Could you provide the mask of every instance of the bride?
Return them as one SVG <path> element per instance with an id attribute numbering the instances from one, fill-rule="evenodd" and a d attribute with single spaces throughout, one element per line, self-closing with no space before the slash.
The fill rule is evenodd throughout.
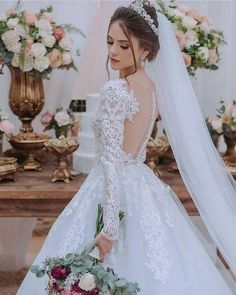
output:
<path id="1" fill-rule="evenodd" d="M 96 161 L 93 168 L 78 192 L 54 223 L 34 263 L 39 264 L 47 257 L 62 256 L 69 252 L 80 252 L 94 237 L 97 207 L 100 202 L 104 208 L 104 228 L 95 238 L 101 260 L 105 266 L 110 266 L 121 276 L 139 284 L 142 295 L 224 295 L 235 294 L 235 281 L 223 276 L 206 250 L 207 246 L 204 238 L 193 224 L 178 198 L 171 188 L 154 175 L 151 169 L 145 165 L 146 148 L 156 117 L 160 114 L 182 177 L 212 237 L 232 270 L 236 274 L 236 202 L 235 181 L 225 168 L 223 161 L 212 143 L 185 67 L 184 62 L 170 24 L 148 1 L 135 0 L 130 6 L 117 8 L 111 18 L 107 35 L 108 61 L 113 69 L 119 71 L 119 79 L 107 81 L 101 90 L 101 102 L 96 110 L 93 125 L 96 141 Z M 46 278 L 37 278 L 29 270 L 16 295 L 46 295 Z M 125 212 L 125 219 L 119 220 L 119 210 Z"/>

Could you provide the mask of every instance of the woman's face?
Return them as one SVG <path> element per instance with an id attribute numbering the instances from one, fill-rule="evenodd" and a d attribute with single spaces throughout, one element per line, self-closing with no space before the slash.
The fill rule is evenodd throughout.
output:
<path id="1" fill-rule="evenodd" d="M 115 70 L 122 70 L 135 67 L 134 66 L 134 60 L 130 44 L 128 40 L 117 21 L 111 24 L 110 29 L 107 36 L 107 41 L 109 60 L 112 69 Z M 132 36 L 131 35 L 132 45 L 133 43 L 134 54 L 137 62 L 137 64 L 140 59 L 140 55 L 144 52 L 144 50 L 140 48 L 138 39 L 136 37 Z"/>

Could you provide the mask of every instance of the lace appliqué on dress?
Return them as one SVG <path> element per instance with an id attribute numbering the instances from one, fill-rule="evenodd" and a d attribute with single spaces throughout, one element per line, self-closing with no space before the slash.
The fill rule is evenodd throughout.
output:
<path id="1" fill-rule="evenodd" d="M 105 182 L 106 204 L 104 207 L 104 216 L 103 214 L 104 227 L 101 233 L 106 238 L 110 240 L 116 240 L 119 235 L 119 216 L 120 200 L 119 193 L 120 185 L 119 172 L 123 165 L 122 155 L 123 151 L 122 149 L 124 137 L 124 121 L 127 117 L 131 121 L 134 113 L 138 111 L 138 103 L 122 84 L 126 82 L 121 79 L 116 80 L 111 80 L 104 85 L 101 91 L 101 103 L 96 111 L 96 119 L 94 122 L 93 128 L 95 133 L 97 146 L 96 153 L 97 151 L 97 157 L 101 162 L 103 169 Z"/>
<path id="2" fill-rule="evenodd" d="M 166 282 L 170 275 L 170 270 L 171 264 L 169 258 L 169 254 L 167 250 L 166 243 L 166 239 L 163 225 L 163 221 L 161 219 L 161 215 L 159 211 L 153 202 L 152 198 L 146 198 L 142 197 L 142 204 L 143 208 L 142 213 L 142 218 L 140 222 L 147 244 L 148 251 L 147 252 L 148 262 L 145 262 L 145 265 L 153 271 L 154 278 L 158 280 L 163 283 L 167 283 Z"/>

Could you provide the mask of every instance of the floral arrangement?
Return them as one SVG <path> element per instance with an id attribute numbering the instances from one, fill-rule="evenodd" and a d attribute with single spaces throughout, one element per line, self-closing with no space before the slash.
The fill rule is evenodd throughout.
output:
<path id="1" fill-rule="evenodd" d="M 98 259 L 89 254 L 94 250 L 95 242 L 92 242 L 84 248 L 84 249 L 80 254 L 74 253 L 69 253 L 61 258 L 46 258 L 42 267 L 35 265 L 31 266 L 31 271 L 36 274 L 37 277 L 41 277 L 47 274 L 49 278 L 47 289 L 49 295 L 91 295 L 136 295 L 140 290 L 137 283 L 128 282 L 125 278 L 118 277 L 111 268 L 107 267 L 106 270 Z M 98 211 L 96 227 L 97 233 L 101 230 L 102 226 L 101 218 L 103 209 L 100 203 L 98 206 Z M 124 218 L 124 213 L 120 211 L 120 218 Z"/>
<path id="2" fill-rule="evenodd" d="M 5 13 L 5 17 L 0 22 L 0 64 L 12 65 L 14 67 L 18 67 L 24 72 L 34 72 L 38 73 L 44 78 L 49 79 L 51 71 L 57 68 L 64 69 L 68 69 L 72 68 L 77 70 L 72 57 L 72 40 L 70 36 L 70 32 L 78 32 L 84 36 L 84 34 L 78 29 L 70 25 L 63 24 L 59 26 L 55 21 L 52 14 L 52 6 L 42 9 L 37 13 L 20 9 L 18 4 L 16 9 L 8 9 Z M 77 51 L 77 55 L 79 55 L 79 51 Z"/>
<path id="3" fill-rule="evenodd" d="M 161 147 L 169 145 L 168 141 L 165 140 L 159 137 L 155 139 L 154 140 L 151 136 L 149 140 L 149 141 L 147 145 L 147 146 L 152 147 Z"/>
<path id="4" fill-rule="evenodd" d="M 9 117 L 9 115 L 5 112 L 0 109 L 0 136 L 4 134 L 4 133 L 7 134 L 7 135 L 12 133 L 14 129 L 14 125 L 10 122 Z"/>
<path id="5" fill-rule="evenodd" d="M 223 100 L 221 100 L 220 102 L 221 106 L 217 109 L 217 113 L 216 118 L 210 116 L 206 118 L 206 122 L 210 133 L 216 133 L 220 135 L 222 134 L 231 136 L 229 135 L 233 132 L 236 131 L 236 100 L 234 100 L 226 106 Z"/>
<path id="6" fill-rule="evenodd" d="M 56 137 L 59 137 L 61 135 L 67 136 L 70 129 L 76 128 L 78 122 L 76 122 L 73 113 L 69 108 L 65 112 L 61 106 L 57 108 L 55 113 L 51 113 L 50 111 L 46 111 L 41 117 L 41 124 L 45 126 L 43 131 L 54 129 L 56 134 Z"/>
<path id="7" fill-rule="evenodd" d="M 197 69 L 202 68 L 214 70 L 217 70 L 221 55 L 218 47 L 222 44 L 226 44 L 224 37 L 223 32 L 215 29 L 212 20 L 208 17 L 203 15 L 196 10 L 184 5 L 177 5 L 174 0 L 170 1 L 169 5 L 165 5 L 162 0 L 157 0 L 157 10 L 164 14 L 169 20 L 173 26 L 178 43 L 182 52 L 187 69 L 190 75 L 194 76 Z"/>
<path id="8" fill-rule="evenodd" d="M 67 138 L 63 135 L 62 135 L 60 136 L 59 137 L 59 138 L 50 139 L 44 143 L 46 145 L 44 146 L 59 147 L 66 147 L 75 146 L 76 144 L 75 140 L 71 138 Z"/>

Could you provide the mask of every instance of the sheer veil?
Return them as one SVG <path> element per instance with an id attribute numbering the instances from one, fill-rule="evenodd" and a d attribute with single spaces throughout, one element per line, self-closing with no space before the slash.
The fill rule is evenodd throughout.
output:
<path id="1" fill-rule="evenodd" d="M 182 55 L 177 42 L 170 23 L 163 14 L 158 12 L 160 50 L 155 60 L 147 65 L 146 70 L 150 77 L 156 83 L 156 88 L 158 104 L 162 120 L 182 178 L 197 207 L 202 218 L 209 232 L 234 274 L 236 274 L 236 188 L 235 181 L 230 173 L 226 171 L 226 167 L 221 157 L 215 147 L 210 136 L 202 113 L 185 66 Z"/>

